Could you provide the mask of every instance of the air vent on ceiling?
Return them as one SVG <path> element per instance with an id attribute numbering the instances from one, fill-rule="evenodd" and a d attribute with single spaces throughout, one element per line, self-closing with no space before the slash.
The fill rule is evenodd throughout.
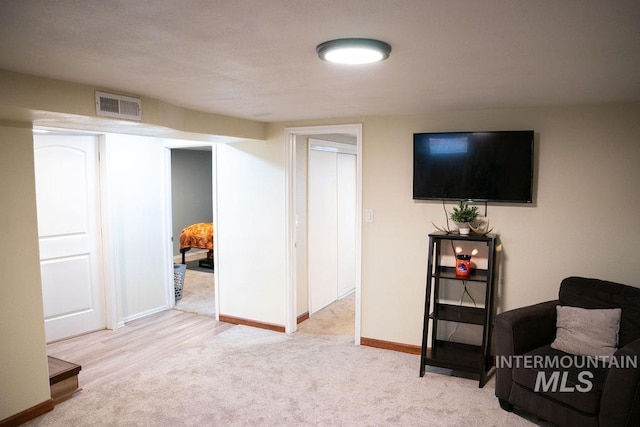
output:
<path id="1" fill-rule="evenodd" d="M 96 114 L 100 116 L 104 116 L 123 119 L 140 120 L 142 115 L 141 103 L 141 99 L 105 93 L 96 91 Z"/>

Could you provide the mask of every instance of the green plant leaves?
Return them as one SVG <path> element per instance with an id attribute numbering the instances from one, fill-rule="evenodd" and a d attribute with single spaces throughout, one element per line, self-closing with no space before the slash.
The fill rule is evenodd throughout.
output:
<path id="1" fill-rule="evenodd" d="M 452 211 L 449 216 L 452 221 L 460 223 L 473 222 L 477 218 L 478 214 L 478 207 L 474 206 L 471 207 L 467 204 L 460 200 L 458 207 L 454 207 Z"/>

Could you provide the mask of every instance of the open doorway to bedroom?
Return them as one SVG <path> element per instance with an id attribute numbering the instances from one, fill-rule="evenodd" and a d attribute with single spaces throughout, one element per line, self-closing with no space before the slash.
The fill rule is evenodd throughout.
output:
<path id="1" fill-rule="evenodd" d="M 175 309 L 203 315 L 215 316 L 215 264 L 213 254 L 214 220 L 213 161 L 211 146 L 171 148 L 171 186 L 172 250 L 174 266 Z"/>

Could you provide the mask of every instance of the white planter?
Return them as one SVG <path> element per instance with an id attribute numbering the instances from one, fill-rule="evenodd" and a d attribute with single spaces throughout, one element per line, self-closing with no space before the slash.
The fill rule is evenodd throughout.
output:
<path id="1" fill-rule="evenodd" d="M 458 231 L 460 235 L 465 235 L 465 236 L 470 234 L 470 228 L 468 223 L 456 223 L 457 227 L 458 227 Z"/>

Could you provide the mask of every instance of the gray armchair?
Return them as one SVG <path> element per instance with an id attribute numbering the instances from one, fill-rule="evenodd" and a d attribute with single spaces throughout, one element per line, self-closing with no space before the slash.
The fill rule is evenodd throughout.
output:
<path id="1" fill-rule="evenodd" d="M 570 277 L 562 280 L 558 300 L 546 302 L 505 312 L 498 315 L 494 321 L 496 345 L 496 395 L 502 408 L 509 411 L 516 407 L 547 421 L 563 426 L 640 426 L 640 288 L 594 279 Z M 606 358 L 571 355 L 550 346 L 556 337 L 557 305 L 594 309 L 621 308 L 617 349 L 613 356 Z"/>

